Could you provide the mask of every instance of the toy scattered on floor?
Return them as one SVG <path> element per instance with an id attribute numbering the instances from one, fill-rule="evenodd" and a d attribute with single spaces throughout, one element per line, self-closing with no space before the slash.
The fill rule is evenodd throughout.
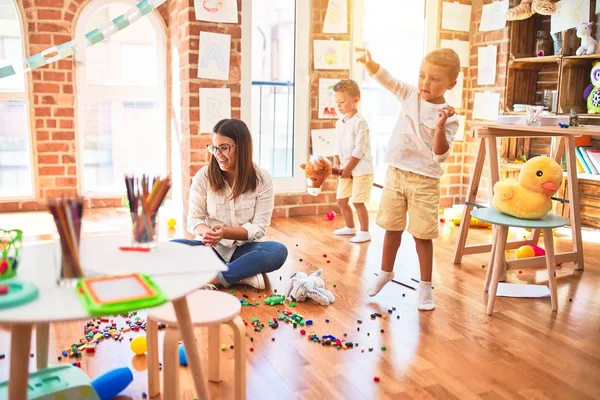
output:
<path id="1" fill-rule="evenodd" d="M 569 128 L 569 125 L 564 123 L 558 123 L 558 126 L 561 128 Z"/>
<path id="2" fill-rule="evenodd" d="M 306 164 L 301 164 L 300 167 L 305 170 L 307 189 L 307 193 L 316 196 L 320 193 L 321 187 L 325 181 L 332 173 L 335 175 L 340 175 L 340 171 L 333 168 L 330 161 L 326 158 L 320 155 L 312 155 Z"/>
<path id="3" fill-rule="evenodd" d="M 109 400 L 114 398 L 126 388 L 133 380 L 133 375 L 130 369 L 126 367 L 112 370 L 92 380 L 91 385 L 99 396 L 100 400 Z"/>
<path id="4" fill-rule="evenodd" d="M 460 226 L 465 209 L 463 205 L 457 205 L 444 211 L 445 220 L 449 220 L 451 222 L 456 226 Z M 490 228 L 492 224 L 486 223 L 488 222 L 481 221 L 473 217 L 471 217 L 469 226 L 473 228 Z"/>
<path id="5" fill-rule="evenodd" d="M 330 291 L 325 289 L 325 281 L 320 277 L 322 273 L 322 269 L 320 269 L 310 275 L 303 272 L 297 272 L 292 275 L 285 292 L 286 298 L 296 302 L 301 302 L 309 298 L 321 305 L 328 305 L 335 301 L 335 296 Z"/>
<path id="6" fill-rule="evenodd" d="M 172 229 L 175 228 L 176 224 L 176 222 L 177 222 L 175 218 L 169 218 L 167 222 L 167 226 Z"/>
<path id="7" fill-rule="evenodd" d="M 541 256 L 545 256 L 545 250 L 538 246 L 534 245 L 526 245 L 519 247 L 517 250 L 517 258 L 521 259 Z"/>
<path id="8" fill-rule="evenodd" d="M 178 353 L 179 351 L 179 361 L 181 366 L 186 366 L 188 365 L 187 358 L 185 350 L 183 343 L 182 342 L 179 346 Z"/>
<path id="9" fill-rule="evenodd" d="M 326 215 L 328 219 L 329 220 L 331 221 L 335 219 L 336 215 L 335 211 L 328 211 Z"/>
<path id="10" fill-rule="evenodd" d="M 548 0 L 521 0 L 519 5 L 508 10 L 505 15 L 505 19 L 508 21 L 518 20 L 522 20 L 530 18 L 535 13 L 542 15 L 551 15 L 555 13 L 556 9 L 552 1 Z"/>
<path id="11" fill-rule="evenodd" d="M 145 336 L 137 336 L 131 341 L 130 346 L 131 350 L 137 355 L 142 355 L 146 353 L 147 349 L 147 340 Z"/>
<path id="12" fill-rule="evenodd" d="M 576 55 L 588 55 L 595 54 L 597 49 L 598 43 L 592 36 L 591 31 L 593 22 L 586 23 L 584 22 L 577 27 L 576 36 L 581 39 L 581 43 L 580 47 L 576 51 Z"/>
<path id="13" fill-rule="evenodd" d="M 519 175 L 518 181 L 512 178 L 497 182 L 494 186 L 494 193 L 492 201 L 493 207 L 503 213 L 519 218 L 533 220 L 543 218 L 552 208 L 551 196 L 557 192 L 562 182 L 563 172 L 559 164 L 552 158 L 540 156 L 532 158 L 525 163 Z"/>
<path id="14" fill-rule="evenodd" d="M 264 299 L 264 303 L 271 306 L 278 305 L 283 305 L 285 301 L 285 296 L 279 296 L 275 295 Z"/>
<path id="15" fill-rule="evenodd" d="M 600 62 L 595 62 L 591 70 L 590 76 L 591 80 L 592 89 L 587 97 L 587 109 L 589 114 L 600 114 Z"/>

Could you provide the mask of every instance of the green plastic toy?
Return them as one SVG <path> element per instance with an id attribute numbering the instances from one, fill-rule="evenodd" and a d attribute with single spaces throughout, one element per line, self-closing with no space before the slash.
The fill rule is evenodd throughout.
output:
<path id="1" fill-rule="evenodd" d="M 275 295 L 264 299 L 264 303 L 268 305 L 274 306 L 275 305 L 283 305 L 285 300 L 285 296 L 279 296 Z"/>
<path id="2" fill-rule="evenodd" d="M 79 280 L 77 287 L 85 306 L 91 314 L 95 316 L 116 315 L 147 308 L 155 307 L 164 303 L 167 301 L 166 296 L 150 277 L 144 274 L 135 273 L 126 275 L 106 276 L 84 278 Z"/>
<path id="3" fill-rule="evenodd" d="M 22 245 L 22 230 L 8 230 L 0 229 L 0 280 L 3 280 L 12 278 L 16 275 L 16 271 L 20 260 L 20 252 Z"/>

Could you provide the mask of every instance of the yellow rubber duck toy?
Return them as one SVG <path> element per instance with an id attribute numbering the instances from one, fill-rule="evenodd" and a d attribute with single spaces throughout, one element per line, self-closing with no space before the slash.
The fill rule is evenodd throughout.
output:
<path id="1" fill-rule="evenodd" d="M 544 156 L 532 157 L 525 163 L 518 177 L 518 181 L 512 178 L 497 182 L 494 186 L 494 195 L 492 201 L 493 207 L 503 213 L 524 219 L 534 220 L 543 218 L 552 208 L 551 196 L 557 192 L 562 182 L 563 172 L 559 164 L 551 158 Z"/>

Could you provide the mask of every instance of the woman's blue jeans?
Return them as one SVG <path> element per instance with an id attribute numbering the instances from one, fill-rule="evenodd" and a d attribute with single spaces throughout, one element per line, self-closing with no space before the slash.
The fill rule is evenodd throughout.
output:
<path id="1" fill-rule="evenodd" d="M 279 269 L 287 259 L 288 251 L 285 245 L 274 241 L 265 241 L 263 242 L 248 242 L 236 248 L 230 260 L 227 264 L 229 270 L 218 273 L 217 277 L 220 283 L 225 287 L 227 287 L 242 279 L 262 273 L 268 273 Z M 175 239 L 171 241 L 194 246 L 198 246 L 203 245 L 202 240 L 179 239 Z M 222 259 L 219 254 L 215 251 L 216 254 Z"/>

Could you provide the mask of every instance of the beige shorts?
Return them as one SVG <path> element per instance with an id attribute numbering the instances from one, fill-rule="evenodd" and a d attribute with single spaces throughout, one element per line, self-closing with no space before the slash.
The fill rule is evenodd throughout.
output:
<path id="1" fill-rule="evenodd" d="M 421 239 L 433 239 L 438 237 L 438 215 L 440 195 L 440 188 L 439 179 L 428 177 L 389 166 L 386 175 L 386 179 L 376 220 L 377 224 L 388 231 L 402 231 L 406 229 L 407 221 L 406 216 L 408 212 L 408 232 L 416 238 Z"/>
<path id="2" fill-rule="evenodd" d="M 352 177 L 352 179 L 339 179 L 338 182 L 336 199 L 344 199 L 352 197 L 352 203 L 369 203 L 371 192 L 374 180 L 374 174 L 368 174 L 366 175 Z"/>

